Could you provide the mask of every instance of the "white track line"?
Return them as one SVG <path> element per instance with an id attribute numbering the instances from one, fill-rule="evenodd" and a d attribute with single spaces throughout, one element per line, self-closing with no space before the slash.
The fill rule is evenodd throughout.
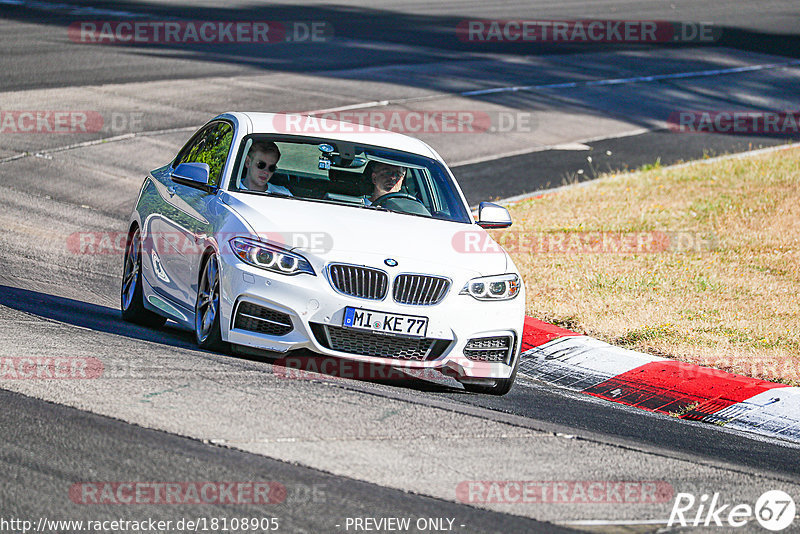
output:
<path id="1" fill-rule="evenodd" d="M 190 126 L 186 127 L 181 127 L 166 129 L 146 131 L 147 132 L 133 132 L 110 137 L 97 139 L 34 152 L 25 152 L 2 158 L 0 158 L 0 164 L 31 156 L 38 156 L 56 153 L 73 149 L 120 141 L 145 136 L 153 136 L 185 131 L 193 131 L 197 130 L 199 126 Z"/>
<path id="2" fill-rule="evenodd" d="M 324 109 L 298 112 L 302 115 L 312 115 L 378 107 L 449 98 L 453 96 L 475 96 L 506 92 L 530 91 L 559 88 L 572 88 L 654 82 L 669 79 L 682 79 L 725 75 L 789 67 L 800 64 L 800 59 L 790 61 L 720 69 L 631 77 L 537 85 L 513 86 L 461 92 L 452 94 L 441 94 L 390 100 L 371 101 Z M 137 136 L 155 135 L 193 129 L 193 127 L 185 127 L 132 133 L 35 152 L 26 152 L 0 159 L 0 164 L 36 154 L 53 153 L 94 144 L 118 141 Z M 518 152 L 482 160 L 487 161 L 513 155 L 520 155 L 526 152 Z M 633 131 L 607 137 L 612 138 L 636 135 Z M 480 162 L 479 161 L 457 162 L 452 165 Z M 0 3 L 17 3 L 9 0 L 0 0 Z M 576 143 L 586 143 L 592 140 L 578 141 Z M 605 138 L 593 138 L 594 142 Z M 540 150 L 549 150 L 547 146 Z M 538 148 L 530 152 L 536 152 Z"/>
<path id="3" fill-rule="evenodd" d="M 664 74 L 595 80 L 576 82 L 566 82 L 550 84 L 515 86 L 510 86 L 486 89 L 466 91 L 451 94 L 404 98 L 391 100 L 371 101 L 325 109 L 302 112 L 301 114 L 315 115 L 334 112 L 402 104 L 418 101 L 423 101 L 448 98 L 454 95 L 467 97 L 509 92 L 532 91 L 548 89 L 558 89 L 656 82 L 661 80 L 716 76 L 758 71 L 800 65 L 800 60 L 791 60 L 791 61 L 736 67 Z"/>
<path id="4" fill-rule="evenodd" d="M 600 136 L 554 145 L 544 145 L 532 148 L 526 148 L 504 153 L 490 155 L 466 160 L 451 162 L 447 163 L 450 168 L 454 167 L 479 163 L 539 152 L 553 150 L 573 151 L 590 150 L 592 147 L 585 145 L 588 143 L 613 139 L 624 138 L 647 133 L 653 130 L 646 128 L 639 128 L 605 136 Z"/>
<path id="5" fill-rule="evenodd" d="M 625 526 L 648 525 L 667 525 L 670 521 L 667 519 L 660 520 L 656 519 L 657 520 L 584 520 L 562 521 L 558 521 L 558 524 L 580 526 Z"/>
<path id="6" fill-rule="evenodd" d="M 471 91 L 459 94 L 463 96 L 472 96 L 505 92 L 529 91 L 533 90 L 570 88 L 641 83 L 651 82 L 672 79 L 682 79 L 699 77 L 725 75 L 779 68 L 800 64 L 800 59 L 785 62 L 755 65 L 744 67 L 735 67 L 723 69 L 716 69 L 644 76 L 587 81 L 583 82 L 570 82 L 550 84 L 506 87 Z"/>

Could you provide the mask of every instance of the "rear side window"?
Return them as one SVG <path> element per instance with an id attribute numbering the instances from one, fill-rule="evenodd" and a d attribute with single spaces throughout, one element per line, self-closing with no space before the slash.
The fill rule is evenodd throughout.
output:
<path id="1" fill-rule="evenodd" d="M 175 162 L 175 166 L 181 163 L 188 163 L 192 162 L 208 164 L 210 169 L 209 184 L 215 186 L 219 185 L 221 174 L 232 144 L 233 132 L 232 126 L 226 122 L 213 123 L 202 130 L 195 137 L 181 152 Z"/>

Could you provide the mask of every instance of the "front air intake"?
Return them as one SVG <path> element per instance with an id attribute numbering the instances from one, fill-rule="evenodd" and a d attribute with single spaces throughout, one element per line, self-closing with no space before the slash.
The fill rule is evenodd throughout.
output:
<path id="1" fill-rule="evenodd" d="M 470 360 L 475 361 L 504 363 L 509 364 L 513 347 L 513 338 L 510 336 L 499 336 L 495 337 L 474 338 L 469 340 L 464 349 L 464 355 Z"/>
<path id="2" fill-rule="evenodd" d="M 275 336 L 282 336 L 287 334 L 293 330 L 293 326 L 290 315 L 248 302 L 240 302 L 236 309 L 234 324 L 234 328 L 264 334 Z"/>

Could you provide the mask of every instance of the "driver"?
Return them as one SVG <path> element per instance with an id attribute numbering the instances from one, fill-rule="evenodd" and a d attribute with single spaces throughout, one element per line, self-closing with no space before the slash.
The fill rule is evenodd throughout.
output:
<path id="1" fill-rule="evenodd" d="M 381 196 L 391 193 L 399 192 L 401 188 L 407 171 L 404 167 L 392 165 L 380 162 L 376 162 L 372 170 L 371 176 L 371 180 L 373 184 L 373 191 L 370 197 L 365 197 L 365 204 L 370 205 Z"/>
<path id="2" fill-rule="evenodd" d="M 274 142 L 268 141 L 255 141 L 251 147 L 244 163 L 246 170 L 245 175 L 242 180 L 241 189 L 263 192 L 276 193 L 289 196 L 293 194 L 286 188 L 269 182 L 276 168 L 281 155 L 280 150 Z"/>

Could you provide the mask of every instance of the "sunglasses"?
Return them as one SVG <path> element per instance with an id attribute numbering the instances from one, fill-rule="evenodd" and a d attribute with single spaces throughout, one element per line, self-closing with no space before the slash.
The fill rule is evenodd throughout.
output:
<path id="1" fill-rule="evenodd" d="M 399 178 L 403 178 L 405 175 L 405 170 L 396 170 L 384 169 L 376 172 L 380 176 L 387 176 Z"/>
<path id="2" fill-rule="evenodd" d="M 273 171 L 274 173 L 277 168 L 277 164 L 272 164 L 268 165 L 265 161 L 259 159 L 256 163 L 256 167 L 261 170 L 267 168 L 268 171 L 272 173 Z"/>

